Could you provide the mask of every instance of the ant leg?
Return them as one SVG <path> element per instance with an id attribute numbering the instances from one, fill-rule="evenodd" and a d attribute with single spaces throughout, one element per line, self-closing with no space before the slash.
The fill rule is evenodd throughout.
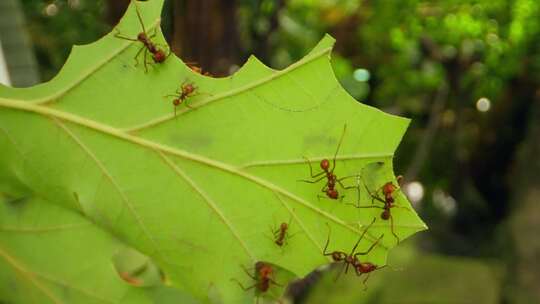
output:
<path id="1" fill-rule="evenodd" d="M 241 265 L 242 268 L 247 275 L 254 280 L 257 281 L 257 277 L 251 274 L 245 266 Z"/>
<path id="2" fill-rule="evenodd" d="M 369 205 L 371 206 L 359 206 L 354 204 L 348 203 L 346 203 L 346 204 L 354 206 L 355 208 L 364 209 L 371 208 L 382 209 L 384 210 L 385 208 L 384 207 Z"/>
<path id="3" fill-rule="evenodd" d="M 329 231 L 328 234 L 327 240 L 323 251 L 323 255 L 326 256 L 332 255 L 332 253 L 328 253 L 326 252 L 327 248 L 327 247 L 329 244 L 330 237 L 331 231 L 330 226 L 326 222 Z"/>
<path id="4" fill-rule="evenodd" d="M 374 218 L 370 224 L 365 228 L 360 237 L 356 243 L 351 251 L 350 255 L 352 255 L 355 251 L 358 245 L 363 238 L 365 234 L 366 234 L 368 230 L 372 225 L 375 222 L 376 218 Z"/>
<path id="5" fill-rule="evenodd" d="M 393 203 L 391 208 L 397 208 L 404 209 L 410 212 L 412 212 L 411 208 L 410 208 L 406 206 L 399 206 L 394 204 Z"/>
<path id="6" fill-rule="evenodd" d="M 356 256 L 361 255 L 366 255 L 374 249 L 374 248 L 380 241 L 384 236 L 384 234 L 382 234 L 377 240 L 377 241 L 370 246 L 367 251 L 355 253 L 354 256 L 356 259 Z"/>
<path id="7" fill-rule="evenodd" d="M 275 224 L 274 223 L 274 227 L 268 227 L 270 228 L 270 232 L 272 237 L 268 236 L 270 235 L 265 234 L 266 237 L 270 239 L 273 243 L 275 243 L 279 236 L 280 230 L 275 228 Z"/>
<path id="8" fill-rule="evenodd" d="M 335 168 L 336 164 L 336 158 L 342 142 L 344 137 L 347 125 L 345 123 L 343 131 L 338 144 L 336 151 L 334 155 L 332 169 L 331 168 L 330 172 L 333 172 Z"/>
<path id="9" fill-rule="evenodd" d="M 138 39 L 132 38 L 125 36 L 121 35 L 120 31 L 118 29 L 114 29 L 116 30 L 116 32 L 114 36 L 115 37 L 121 39 L 132 41 L 138 41 Z"/>
<path id="10" fill-rule="evenodd" d="M 327 190 L 329 189 L 328 184 L 327 182 L 321 189 L 321 192 L 326 193 Z"/>
<path id="11" fill-rule="evenodd" d="M 284 286 L 282 284 L 278 283 L 274 280 L 270 278 L 269 277 L 269 281 L 273 283 L 275 285 L 280 287 Z"/>
<path id="12" fill-rule="evenodd" d="M 188 98 L 187 100 L 186 98 L 184 103 L 186 106 L 187 107 L 191 109 L 195 108 L 191 106 L 190 106 L 188 102 Z"/>
<path id="13" fill-rule="evenodd" d="M 319 203 L 321 199 L 327 199 L 328 197 L 320 195 L 319 193 L 317 196 Z"/>
<path id="14" fill-rule="evenodd" d="M 151 38 L 154 38 L 156 36 L 157 32 L 157 27 L 154 27 L 153 30 L 152 34 L 148 36 L 149 40 Z"/>
<path id="15" fill-rule="evenodd" d="M 313 181 L 305 180 L 296 180 L 299 181 L 309 183 L 317 183 L 327 177 L 323 175 L 323 176 Z"/>
<path id="16" fill-rule="evenodd" d="M 326 252 L 327 248 L 329 244 L 331 229 L 330 231 L 330 227 L 327 222 L 326 224 L 327 226 L 329 231 L 327 240 L 325 246 L 323 250 L 323 255 L 326 256 L 331 256 L 336 252 L 344 256 L 348 255 L 344 252 L 335 251 L 333 252 Z"/>
<path id="17" fill-rule="evenodd" d="M 374 200 L 377 200 L 383 203 L 384 204 L 386 204 L 385 200 L 384 200 L 377 195 L 377 192 L 373 193 L 371 192 L 364 181 L 363 183 L 366 190 L 372 198 L 372 205 L 374 202 Z"/>
<path id="18" fill-rule="evenodd" d="M 241 288 L 245 291 L 247 291 L 256 287 L 257 285 L 257 283 L 256 283 L 253 285 L 248 287 L 244 287 L 239 280 L 233 278 L 229 280 L 236 282 L 240 287 Z"/>
<path id="19" fill-rule="evenodd" d="M 343 266 L 341 268 L 338 272 L 334 280 L 334 282 L 338 282 L 337 281 L 343 272 L 344 268 L 346 264 L 348 267 L 348 263 L 344 263 L 346 262 L 342 263 Z"/>
<path id="20" fill-rule="evenodd" d="M 310 170 L 310 176 L 313 178 L 315 178 L 325 173 L 326 172 L 322 171 L 319 173 L 315 175 L 313 175 L 313 171 L 312 167 L 311 162 L 307 157 L 303 156 L 303 157 L 307 162 L 309 166 Z"/>
<path id="21" fill-rule="evenodd" d="M 367 289 L 367 283 L 366 285 L 368 278 L 369 280 L 370 274 L 369 272 L 366 277 L 363 281 L 362 284 L 363 282 L 364 287 L 364 291 L 368 290 Z"/>
<path id="22" fill-rule="evenodd" d="M 392 215 L 390 213 L 390 218 L 391 232 L 396 239 L 397 240 L 397 244 L 401 243 L 400 242 L 400 240 L 396 233 L 395 234 L 394 227 L 394 223 Z"/>
<path id="23" fill-rule="evenodd" d="M 115 34 L 114 37 L 117 38 L 121 39 L 135 42 L 139 40 L 131 38 L 124 36 L 119 35 L 121 34 Z"/>
<path id="24" fill-rule="evenodd" d="M 135 66 L 138 66 L 139 63 L 138 58 L 141 52 L 141 51 L 146 50 L 145 47 L 141 47 L 134 57 L 135 62 Z"/>
<path id="25" fill-rule="evenodd" d="M 358 175 L 353 175 L 349 176 L 343 177 L 339 179 L 336 179 L 337 183 L 339 183 L 339 184 L 343 189 L 347 189 L 358 188 L 358 186 L 346 186 L 342 183 L 342 179 L 343 180 L 354 177 L 358 177 Z"/>
<path id="26" fill-rule="evenodd" d="M 145 51 L 144 54 L 144 63 L 145 73 L 148 73 L 148 69 L 147 64 L 148 64 L 147 59 L 147 55 L 148 51 Z"/>

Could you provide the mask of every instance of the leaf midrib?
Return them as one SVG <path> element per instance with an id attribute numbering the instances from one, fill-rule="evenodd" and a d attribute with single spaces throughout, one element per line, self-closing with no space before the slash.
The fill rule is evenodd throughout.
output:
<path id="1" fill-rule="evenodd" d="M 330 214 L 310 204 L 309 202 L 270 182 L 261 178 L 247 173 L 234 166 L 224 163 L 202 156 L 190 153 L 186 151 L 171 147 L 128 134 L 118 129 L 86 118 L 70 113 L 47 107 L 16 100 L 0 98 L 0 106 L 13 109 L 36 113 L 44 116 L 57 118 L 111 136 L 130 142 L 149 149 L 156 150 L 185 159 L 193 161 L 243 178 L 284 196 L 308 208 L 331 221 L 359 235 L 362 231 L 351 226 Z M 372 242 L 376 241 L 375 237 L 370 236 Z"/>

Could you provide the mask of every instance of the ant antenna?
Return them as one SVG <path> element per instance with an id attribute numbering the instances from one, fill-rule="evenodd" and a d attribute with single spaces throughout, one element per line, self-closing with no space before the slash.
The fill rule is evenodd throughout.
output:
<path id="1" fill-rule="evenodd" d="M 333 162 L 333 168 L 335 168 L 336 158 L 340 148 L 342 142 L 344 137 L 347 125 L 345 123 L 344 126 L 343 131 L 338 144 L 336 151 L 334 155 Z"/>
<path id="2" fill-rule="evenodd" d="M 131 0 L 134 4 L 137 16 L 142 27 L 143 31 L 145 34 L 147 33 L 141 16 L 137 3 L 137 0 Z"/>
<path id="3" fill-rule="evenodd" d="M 372 222 L 366 227 L 360 237 L 357 242 L 353 248 L 351 252 L 351 254 L 355 252 L 356 249 L 360 242 L 363 238 L 366 233 L 373 224 L 375 222 L 376 218 L 373 218 Z M 373 244 L 374 245 L 378 243 L 378 241 Z"/>

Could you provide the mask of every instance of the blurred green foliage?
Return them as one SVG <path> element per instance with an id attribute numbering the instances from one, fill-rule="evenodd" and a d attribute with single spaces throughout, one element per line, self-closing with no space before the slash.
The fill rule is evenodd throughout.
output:
<path id="1" fill-rule="evenodd" d="M 28 30 L 32 38 L 36 52 L 36 56 L 40 64 L 42 77 L 45 81 L 55 76 L 59 69 L 64 63 L 71 49 L 74 44 L 86 44 L 94 41 L 111 29 L 112 27 L 103 22 L 103 16 L 105 12 L 105 0 L 60 0 L 54 1 L 32 0 L 21 0 L 22 8 L 26 15 Z"/>

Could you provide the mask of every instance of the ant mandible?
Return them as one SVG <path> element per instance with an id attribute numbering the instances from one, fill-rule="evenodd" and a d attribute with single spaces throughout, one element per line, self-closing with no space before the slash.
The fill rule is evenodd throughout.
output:
<path id="1" fill-rule="evenodd" d="M 261 261 L 255 262 L 255 275 L 252 275 L 243 265 L 242 267 L 245 272 L 249 277 L 255 281 L 253 285 L 245 287 L 236 279 L 230 279 L 236 282 L 245 292 L 251 289 L 256 288 L 257 292 L 263 293 L 267 292 L 271 285 L 272 284 L 278 286 L 283 286 L 275 281 L 274 282 L 273 276 L 274 270 L 270 264 Z"/>
<path id="2" fill-rule="evenodd" d="M 137 16 L 142 28 L 142 32 L 139 33 L 136 38 L 132 38 L 121 35 L 117 28 L 116 38 L 132 41 L 137 41 L 142 43 L 143 45 L 134 57 L 136 61 L 136 65 L 138 65 L 138 57 L 144 49 L 144 62 L 145 72 L 148 72 L 147 62 L 146 58 L 147 52 L 151 53 L 154 63 L 161 63 L 165 61 L 171 53 L 171 50 L 169 49 L 167 54 L 154 43 L 150 39 L 156 36 L 156 28 L 150 37 L 146 30 L 141 16 L 137 5 L 135 0 L 134 4 Z"/>
<path id="3" fill-rule="evenodd" d="M 193 108 L 188 104 L 187 99 L 187 98 L 192 97 L 198 94 L 196 91 L 198 88 L 192 83 L 188 83 L 187 80 L 182 83 L 181 88 L 176 91 L 176 94 L 165 95 L 165 97 L 175 97 L 175 98 L 172 103 L 173 103 L 175 116 L 176 116 L 176 108 L 181 104 L 185 102 L 185 105 L 189 108 Z"/>
<path id="4" fill-rule="evenodd" d="M 329 198 L 334 200 L 339 198 L 339 193 L 336 187 L 336 182 L 344 189 L 355 188 L 352 186 L 347 187 L 343 185 L 341 181 L 348 178 L 352 177 L 354 176 L 349 176 L 338 179 L 334 171 L 336 164 L 336 158 L 346 131 L 346 125 L 345 125 L 335 153 L 333 159 L 332 163 L 332 167 L 330 169 L 330 162 L 327 158 L 320 160 L 320 167 L 322 171 L 314 175 L 312 166 L 311 162 L 308 158 L 304 157 L 309 165 L 311 178 L 315 178 L 315 180 L 301 180 L 299 181 L 310 183 L 317 183 L 325 178 L 327 179 L 326 183 L 321 190 Z"/>
<path id="5" fill-rule="evenodd" d="M 363 270 L 360 261 L 358 260 L 358 256 L 363 255 L 367 255 L 377 245 L 384 236 L 383 233 L 366 251 L 360 252 L 355 252 L 360 242 L 369 229 L 375 221 L 375 217 L 370 224 L 366 227 L 358 240 L 353 247 L 350 253 L 348 253 L 341 251 L 336 251 L 328 252 L 326 251 L 329 244 L 330 238 L 330 226 L 329 229 L 329 233 L 325 247 L 323 251 L 323 256 L 331 256 L 334 262 L 343 262 L 345 268 L 344 272 L 347 273 L 350 265 L 354 268 L 358 275 L 358 271 Z M 337 280 L 342 271 L 340 270 L 336 276 L 336 280 Z M 367 265 L 366 262 L 362 264 Z"/>
<path id="6" fill-rule="evenodd" d="M 396 239 L 399 245 L 400 240 L 398 236 L 394 230 L 394 225 L 393 218 L 391 213 L 391 209 L 396 207 L 408 209 L 409 208 L 397 206 L 394 204 L 395 200 L 393 194 L 401 188 L 395 185 L 391 182 L 386 182 L 384 185 L 374 192 L 371 192 L 364 181 L 364 186 L 372 199 L 372 204 L 374 203 L 374 199 L 384 204 L 383 206 L 354 206 L 357 208 L 377 208 L 383 210 L 380 216 L 382 220 L 390 220 L 391 232 Z M 398 184 L 402 181 L 402 175 L 397 177 Z M 377 193 L 381 191 L 383 195 L 383 198 Z"/>

